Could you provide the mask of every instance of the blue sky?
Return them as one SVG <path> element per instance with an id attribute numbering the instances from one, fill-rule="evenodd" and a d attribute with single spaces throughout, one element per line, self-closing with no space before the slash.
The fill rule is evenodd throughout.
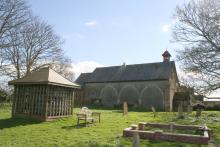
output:
<path id="1" fill-rule="evenodd" d="M 83 72 L 90 70 L 90 66 L 103 66 L 119 65 L 125 62 L 128 64 L 134 64 L 163 61 L 161 55 L 166 48 L 172 53 L 174 59 L 177 46 L 170 42 L 171 38 L 171 27 L 175 21 L 173 15 L 176 5 L 182 4 L 185 0 L 115 0 L 29 0 L 29 5 L 31 5 L 34 14 L 38 16 L 53 26 L 57 34 L 60 35 L 65 42 L 63 48 L 67 54 L 73 61 L 76 66 L 86 66 L 80 68 L 78 72 Z"/>

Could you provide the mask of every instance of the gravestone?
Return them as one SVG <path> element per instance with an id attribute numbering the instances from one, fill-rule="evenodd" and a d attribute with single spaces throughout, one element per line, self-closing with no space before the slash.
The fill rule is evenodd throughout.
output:
<path id="1" fill-rule="evenodd" d="M 197 109 L 196 112 L 196 117 L 200 117 L 202 112 L 202 109 Z"/>
<path id="2" fill-rule="evenodd" d="M 196 111 L 196 117 L 200 117 L 203 109 L 205 109 L 205 105 L 202 103 L 195 103 L 197 104 L 193 104 L 195 105 L 193 106 Z"/>
<path id="3" fill-rule="evenodd" d="M 192 113 L 192 107 L 193 106 L 189 105 L 187 107 L 187 113 L 188 115 Z"/>
<path id="4" fill-rule="evenodd" d="M 128 107 L 127 102 L 123 102 L 123 115 L 127 115 L 128 113 Z"/>
<path id="5" fill-rule="evenodd" d="M 178 106 L 178 118 L 183 119 L 184 118 L 183 109 L 183 105 L 181 101 Z"/>
<path id="6" fill-rule="evenodd" d="M 154 107 L 152 106 L 151 105 L 151 109 L 153 113 L 155 119 L 156 115 L 156 111 Z"/>

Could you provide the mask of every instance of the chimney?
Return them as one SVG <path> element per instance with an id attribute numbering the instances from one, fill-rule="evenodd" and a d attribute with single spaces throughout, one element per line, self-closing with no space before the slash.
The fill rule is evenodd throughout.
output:
<path id="1" fill-rule="evenodd" d="M 123 64 L 121 66 L 121 70 L 124 70 L 126 67 L 126 63 L 124 61 Z"/>
<path id="2" fill-rule="evenodd" d="M 162 54 L 163 58 L 163 62 L 169 62 L 170 60 L 171 55 L 167 50 Z"/>

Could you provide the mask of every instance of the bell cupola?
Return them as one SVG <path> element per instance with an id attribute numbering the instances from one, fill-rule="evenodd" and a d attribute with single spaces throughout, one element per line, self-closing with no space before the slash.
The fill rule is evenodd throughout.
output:
<path id="1" fill-rule="evenodd" d="M 167 50 L 162 54 L 163 58 L 163 62 L 169 62 L 170 60 L 171 55 Z"/>

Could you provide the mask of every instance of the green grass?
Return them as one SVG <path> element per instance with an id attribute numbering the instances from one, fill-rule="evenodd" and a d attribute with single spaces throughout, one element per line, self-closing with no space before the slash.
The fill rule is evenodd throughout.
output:
<path id="1" fill-rule="evenodd" d="M 220 112 L 211 111 L 209 112 L 203 112 L 202 117 L 198 119 L 194 118 L 194 113 L 185 119 L 176 119 L 175 113 L 162 112 L 158 112 L 157 117 L 153 118 L 153 112 L 137 112 L 133 111 L 128 113 L 128 116 L 122 116 L 122 113 L 116 110 L 103 110 L 93 109 L 93 111 L 101 112 L 101 124 L 92 125 L 85 127 L 76 125 L 76 116 L 68 118 L 55 120 L 50 122 L 41 122 L 25 118 L 11 118 L 11 114 L 10 107 L 6 107 L 3 109 L 0 108 L 0 146 L 6 147 L 15 146 L 21 147 L 38 146 L 43 146 L 41 147 L 50 146 L 59 146 L 88 147 L 89 144 L 102 144 L 102 146 L 114 146 L 118 142 L 126 146 L 130 147 L 133 141 L 129 138 L 123 138 L 122 133 L 123 129 L 133 124 L 137 124 L 139 122 L 175 122 L 181 124 L 201 124 L 206 123 L 209 128 L 213 129 L 214 134 L 216 143 L 220 145 Z M 194 146 L 197 147 L 197 145 L 189 144 L 178 143 L 157 141 L 141 140 L 141 146 L 158 147 L 175 147 L 181 144 L 188 147 Z M 74 114 L 80 110 L 78 109 L 74 109 Z"/>

